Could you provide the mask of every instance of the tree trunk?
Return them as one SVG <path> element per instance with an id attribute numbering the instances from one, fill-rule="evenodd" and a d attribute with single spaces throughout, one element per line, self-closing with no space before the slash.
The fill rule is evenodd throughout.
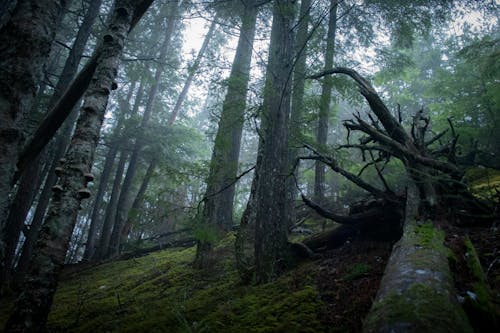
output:
<path id="1" fill-rule="evenodd" d="M 108 256 L 112 257 L 118 255 L 120 250 L 120 240 L 123 227 L 126 221 L 131 204 L 131 189 L 135 176 L 137 170 L 141 152 L 144 145 L 144 139 L 143 137 L 153 111 L 163 71 L 163 64 L 166 60 L 167 54 L 170 47 L 172 37 L 174 33 L 176 24 L 178 20 L 178 9 L 179 3 L 176 1 L 171 4 L 169 16 L 163 42 L 160 49 L 160 55 L 158 61 L 158 65 L 155 71 L 155 77 L 149 93 L 147 102 L 136 141 L 134 145 L 129 163 L 118 201 L 116 217 L 109 244 Z"/>
<path id="2" fill-rule="evenodd" d="M 296 178 L 298 173 L 298 164 L 297 160 L 302 139 L 303 117 L 303 102 L 305 86 L 306 60 L 307 56 L 308 28 L 310 18 L 311 0 L 303 0 L 301 3 L 298 28 L 295 45 L 295 52 L 296 58 L 293 73 L 292 100 L 291 104 L 290 127 L 289 133 L 290 139 L 289 146 L 289 167 L 294 173 Z M 289 213 L 289 222 L 294 224 L 296 219 L 295 210 L 295 202 L 297 197 L 296 180 L 292 176 L 287 181 L 287 193 L 288 197 L 287 202 L 288 207 L 286 208 Z"/>
<path id="3" fill-rule="evenodd" d="M 66 1 L 46 0 L 41 1 L 25 0 L 20 0 L 15 8 L 11 18 L 0 30 L 0 66 L 2 74 L 0 78 L 0 260 L 3 256 L 3 235 L 10 198 L 9 194 L 12 188 L 16 166 L 23 141 L 23 133 L 22 124 L 31 109 L 43 73 L 43 69 L 49 55 L 53 39 L 60 19 L 61 13 Z"/>
<path id="4" fill-rule="evenodd" d="M 256 282 L 264 283 L 275 279 L 286 265 L 289 258 L 287 239 L 288 225 L 286 207 L 286 180 L 288 176 L 288 120 L 290 109 L 291 82 L 293 51 L 293 25 L 295 0 L 277 0 L 274 4 L 271 37 L 264 95 L 262 119 L 262 129 L 263 137 L 261 143 L 262 158 L 256 168 L 259 177 L 256 187 L 256 220 L 255 243 Z"/>
<path id="5" fill-rule="evenodd" d="M 170 126 L 174 123 L 181 109 L 183 103 L 186 97 L 192 83 L 199 67 L 202 59 L 214 34 L 217 23 L 217 16 L 213 20 L 205 37 L 202 45 L 193 64 L 190 67 L 188 71 L 188 76 L 185 82 L 182 90 L 178 98 L 170 116 L 167 125 Z"/>
<path id="6" fill-rule="evenodd" d="M 10 270 L 9 266 L 12 265 L 12 261 L 16 245 L 28 211 L 32 204 L 37 190 L 39 189 L 42 176 L 42 160 L 39 155 L 28 167 L 21 178 L 19 187 L 23 191 L 17 193 L 14 199 L 9 217 L 10 222 L 7 222 L 7 230 L 6 235 L 8 244 L 6 262 L 6 270 L 8 275 Z M 48 104 L 51 108 L 62 94 L 67 85 L 69 85 L 76 72 L 93 24 L 100 8 L 101 0 L 93 0 L 90 4 L 76 37 L 56 86 L 53 94 Z M 70 140 L 71 130 L 65 130 L 65 140 L 64 144 Z M 57 162 L 61 156 L 56 156 Z M 73 117 L 74 123 L 77 117 Z M 15 217 L 14 221 L 10 216 Z"/>
<path id="7" fill-rule="evenodd" d="M 81 201 L 90 194 L 86 186 L 93 179 L 89 174 L 110 92 L 115 88 L 115 81 L 125 40 L 134 19 L 135 2 L 130 0 L 117 0 L 108 29 L 99 48 L 99 59 L 95 75 L 86 93 L 84 102 L 70 148 L 62 165 L 59 184 L 53 188 L 54 193 L 49 213 L 41 230 L 36 249 L 23 290 L 16 304 L 15 309 L 8 321 L 5 330 L 9 332 L 30 332 L 43 330 L 45 326 L 55 292 L 57 287 L 58 277 L 63 265 Z"/>
<path id="8" fill-rule="evenodd" d="M 130 215 L 136 216 L 139 211 L 140 211 L 146 190 L 152 177 L 157 163 L 157 159 L 153 159 L 149 164 L 149 165 L 138 192 L 134 200 L 131 208 L 131 212 L 130 212 L 126 222 L 123 228 L 121 236 L 120 244 L 123 244 L 127 238 L 130 232 L 132 224 L 135 218 Z"/>
<path id="9" fill-rule="evenodd" d="M 99 52 L 94 52 L 93 56 L 89 59 L 84 68 L 78 74 L 65 91 L 54 107 L 49 110 L 46 116 L 20 154 L 17 164 L 18 170 L 21 174 L 26 167 L 43 149 L 54 136 L 88 88 L 97 66 L 100 55 Z M 133 29 L 152 2 L 154 0 L 138 0 L 135 7 L 134 16 L 130 27 L 129 32 Z"/>
<path id="10" fill-rule="evenodd" d="M 119 147 L 119 144 L 117 140 L 113 140 L 107 154 L 106 153 L 105 161 L 99 182 L 99 186 L 95 196 L 94 204 L 92 210 L 90 220 L 90 224 L 86 247 L 83 260 L 87 261 L 90 260 L 95 252 L 96 240 L 100 222 L 100 217 L 104 194 L 108 185 L 109 180 L 118 151 Z M 118 129 L 114 130 L 118 132 Z"/>
<path id="11" fill-rule="evenodd" d="M 128 158 L 128 154 L 123 149 L 121 154 L 116 170 L 110 199 L 106 208 L 105 217 L 102 229 L 98 249 L 97 247 L 96 259 L 102 259 L 106 258 L 109 250 L 109 245 L 114 222 L 115 224 L 118 199 L 120 195 L 122 180 L 126 162 Z"/>
<path id="12" fill-rule="evenodd" d="M 463 310 L 459 304 L 454 289 L 454 284 L 448 264 L 449 251 L 444 244 L 444 232 L 438 229 L 431 223 L 419 220 L 418 213 L 420 200 L 417 188 L 413 185 L 408 192 L 405 216 L 403 236 L 394 246 L 383 276 L 376 298 L 364 323 L 363 332 L 469 332 L 473 331 Z"/>
<path id="13" fill-rule="evenodd" d="M 95 197 L 90 218 L 90 222 L 83 260 L 87 261 L 91 259 L 95 252 L 96 243 L 98 230 L 102 220 L 100 216 L 104 194 L 108 185 L 109 180 L 118 151 L 120 147 L 124 117 L 128 113 L 130 108 L 129 106 L 132 95 L 135 89 L 136 83 L 134 82 L 129 89 L 126 100 L 120 108 L 121 112 L 115 128 L 111 137 L 110 147 L 106 156 L 105 161 L 99 182 L 99 186 Z M 142 83 L 139 89 L 138 98 L 142 88 Z"/>
<path id="14" fill-rule="evenodd" d="M 5 248 L 4 263 L 0 269 L 0 289 L 6 285 L 8 285 L 12 271 L 15 257 L 16 250 L 21 232 L 26 227 L 24 223 L 29 209 L 34 199 L 36 192 L 40 185 L 41 181 L 41 170 L 33 170 L 36 172 L 27 172 L 22 177 L 12 204 L 10 208 L 5 229 Z M 42 169 L 42 166 L 35 164 L 37 169 Z M 41 164 L 43 161 L 36 161 Z"/>
<path id="15" fill-rule="evenodd" d="M 330 76 L 323 78 L 322 91 L 320 99 L 318 124 L 317 133 L 317 144 L 320 146 L 326 146 L 327 142 L 330 105 L 333 86 L 332 78 Z M 337 20 L 337 14 L 338 0 L 331 0 L 328 29 L 326 44 L 325 59 L 324 70 L 328 70 L 333 67 L 333 63 L 335 47 Z M 325 174 L 326 166 L 318 160 L 315 165 L 314 196 L 315 200 L 319 203 L 323 203 L 325 194 Z"/>
<path id="16" fill-rule="evenodd" d="M 242 132 L 244 123 L 244 116 L 249 78 L 251 61 L 255 31 L 257 12 L 254 1 L 247 1 L 243 12 L 241 16 L 242 24 L 236 52 L 228 82 L 228 89 L 224 102 L 218 130 L 216 135 L 207 184 L 207 188 L 204 199 L 203 216 L 203 224 L 214 227 L 220 230 L 231 230 L 233 224 L 234 182 L 237 175 Z M 200 241 L 197 247 L 195 265 L 199 267 L 206 267 L 209 263 L 209 258 L 212 246 L 206 241 Z"/>
<path id="17" fill-rule="evenodd" d="M 52 193 L 52 187 L 56 184 L 58 176 L 56 174 L 55 169 L 60 165 L 60 160 L 64 155 L 69 145 L 69 143 L 73 129 L 79 114 L 79 110 L 75 109 L 66 122 L 65 126 L 62 131 L 57 137 L 54 143 L 55 151 L 42 191 L 39 197 L 35 212 L 32 219 L 29 230 L 23 245 L 16 269 L 16 280 L 18 284 L 21 280 L 22 281 L 29 267 L 29 263 L 38 234 L 47 211 Z"/>

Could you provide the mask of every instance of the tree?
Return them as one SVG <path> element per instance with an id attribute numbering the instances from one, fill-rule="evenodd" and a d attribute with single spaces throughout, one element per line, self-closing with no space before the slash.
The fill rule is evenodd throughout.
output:
<path id="1" fill-rule="evenodd" d="M 0 195 L 0 255 L 3 267 L 4 230 L 10 198 L 9 194 L 12 188 L 17 161 L 23 141 L 23 134 L 22 123 L 31 109 L 43 72 L 44 67 L 50 52 L 51 46 L 60 18 L 63 7 L 66 5 L 66 1 L 35 1 L 23 0 L 18 2 L 10 19 L 5 25 L 0 28 L 0 66 L 2 73 L 0 80 Z"/>
<path id="2" fill-rule="evenodd" d="M 141 5 L 129 0 L 118 0 L 115 4 L 112 17 L 100 45 L 96 51 L 99 55 L 95 75 L 86 93 L 77 126 L 69 149 L 61 166 L 59 184 L 53 188 L 54 193 L 49 212 L 40 233 L 31 265 L 22 293 L 17 301 L 16 306 L 6 325 L 6 331 L 13 332 L 29 332 L 41 330 L 45 325 L 57 285 L 59 274 L 63 265 L 81 201 L 89 197 L 90 193 L 86 187 L 88 182 L 93 180 L 90 170 L 109 96 L 112 90 L 116 89 L 115 79 L 126 37 L 133 25 L 137 12 L 142 10 Z"/>
<path id="3" fill-rule="evenodd" d="M 379 172 L 379 176 L 384 179 L 375 163 L 394 156 L 402 161 L 412 182 L 407 190 L 405 213 L 402 228 L 404 237 L 395 245 L 385 272 L 377 297 L 365 325 L 365 332 L 376 332 L 404 327 L 419 331 L 427 329 L 460 331 L 465 332 L 471 331 L 469 324 L 456 300 L 445 250 L 443 245 L 444 235 L 437 222 L 437 213 L 446 211 L 441 207 L 462 207 L 463 211 L 448 213 L 440 223 L 452 224 L 457 215 L 483 215 L 493 217 L 492 209 L 471 195 L 466 185 L 462 182 L 463 172 L 455 163 L 454 155 L 457 136 L 453 132 L 453 138 L 446 146 L 446 160 L 441 159 L 443 149 L 429 149 L 443 134 L 439 133 L 430 138 L 426 137 L 430 120 L 421 110 L 415 115 L 410 134 L 390 112 L 368 80 L 360 76 L 356 71 L 345 68 L 334 68 L 312 77 L 341 73 L 354 79 L 376 118 L 370 116 L 370 124 L 357 115 L 354 120 L 347 120 L 344 125 L 350 131 L 358 131 L 367 136 L 358 144 L 349 144 L 344 147 L 360 149 L 363 153 L 369 152 L 373 160 L 370 164 L 375 166 Z M 335 159 L 323 156 L 316 151 L 316 157 L 331 166 L 333 170 L 342 174 L 377 197 L 396 202 L 400 200 L 386 185 L 386 191 L 380 191 L 339 167 Z M 418 315 L 410 319 L 401 309 L 414 303 L 418 303 Z M 449 321 L 438 327 L 435 319 L 436 313 L 445 313 Z M 333 215 L 332 219 L 337 219 L 342 223 L 353 223 L 356 219 L 346 220 Z M 378 153 L 378 160 L 372 156 L 374 152 Z"/>
<path id="4" fill-rule="evenodd" d="M 41 184 L 44 173 L 42 171 L 42 161 L 41 156 L 38 156 L 22 175 L 16 195 L 9 210 L 9 214 L 6 226 L 6 240 L 5 271 L 0 273 L 4 281 L 9 279 L 15 252 L 21 230 L 24 226 L 24 222 L 34 199 L 35 195 Z M 63 91 L 70 83 L 77 71 L 85 46 L 90 35 L 92 26 L 99 11 L 101 0 L 93 0 L 90 3 L 64 66 L 56 86 L 48 104 L 50 109 L 63 93 Z M 55 185 L 56 179 L 54 170 L 63 154 L 69 141 L 74 124 L 76 122 L 77 112 L 74 112 L 75 116 L 71 117 L 64 129 L 59 135 L 55 143 L 56 147 L 53 159 L 52 167 L 48 169 L 49 176 L 46 181 L 46 187 L 51 188 Z M 33 223 L 34 230 L 27 233 L 25 237 L 29 237 L 36 238 L 39 223 Z M 45 211 L 49 201 L 42 198 L 39 202 L 41 210 Z M 26 245 L 31 244 L 34 240 L 29 240 Z M 51 165 L 50 161 L 46 161 L 46 165 Z M 46 191 L 47 196 L 51 192 Z"/>
<path id="5" fill-rule="evenodd" d="M 325 77 L 322 84 L 322 90 L 320 100 L 317 133 L 316 137 L 318 145 L 323 146 L 327 144 L 328 126 L 331 100 L 332 96 L 333 83 L 330 77 Z M 332 69 L 333 65 L 337 26 L 337 16 L 338 0 L 331 0 L 330 7 L 328 24 L 328 28 L 326 48 L 324 56 L 325 57 L 324 70 Z M 314 191 L 314 195 L 317 202 L 322 202 L 324 199 L 325 167 L 321 162 L 316 162 L 315 169 Z"/>
<path id="6" fill-rule="evenodd" d="M 293 28 L 295 12 L 295 1 L 285 0 L 279 0 L 274 2 L 272 26 L 261 120 L 261 130 L 262 136 L 259 145 L 259 151 L 260 157 L 257 163 L 255 172 L 258 178 L 255 188 L 255 276 L 257 283 L 264 283 L 275 279 L 280 273 L 289 258 L 287 237 L 288 225 L 286 207 L 286 180 L 289 175 L 288 162 L 288 121 L 290 109 L 291 81 L 293 57 Z"/>
<path id="7" fill-rule="evenodd" d="M 155 70 L 154 79 L 149 92 L 147 102 L 141 123 L 138 137 L 136 139 L 132 152 L 127 170 L 118 201 L 117 206 L 116 218 L 113 227 L 108 250 L 108 256 L 113 257 L 118 255 L 120 250 L 120 243 L 123 227 L 127 219 L 128 213 L 131 206 L 131 201 L 132 193 L 131 189 L 138 166 L 141 152 L 145 144 L 144 140 L 145 131 L 153 112 L 160 83 L 160 80 L 164 71 L 164 62 L 166 61 L 168 52 L 171 46 L 171 42 L 178 20 L 178 14 L 180 3 L 175 1 L 169 5 L 169 15 L 163 41 L 160 49 L 159 62 Z"/>
<path id="8" fill-rule="evenodd" d="M 228 89 L 223 103 L 223 107 L 214 145 L 207 184 L 202 215 L 202 223 L 204 227 L 213 228 L 219 231 L 229 231 L 233 225 L 234 182 L 237 173 L 242 133 L 243 129 L 246 100 L 256 23 L 257 13 L 257 8 L 254 1 L 244 1 L 241 16 L 241 26 L 239 39 L 228 82 Z M 210 261 L 211 243 L 210 239 L 202 239 L 198 242 L 195 263 L 197 267 L 207 267 Z"/>

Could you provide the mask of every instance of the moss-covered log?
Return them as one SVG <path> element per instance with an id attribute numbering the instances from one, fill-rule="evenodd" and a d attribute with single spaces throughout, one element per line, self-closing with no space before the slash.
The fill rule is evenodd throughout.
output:
<path id="1" fill-rule="evenodd" d="M 465 259 L 472 278 L 472 290 L 467 293 L 464 302 L 464 309 L 469 317 L 473 326 L 476 331 L 481 332 L 498 331 L 500 328 L 500 313 L 498 307 L 495 306 L 492 300 L 491 290 L 490 289 L 475 248 L 469 237 L 465 237 Z"/>
<path id="2" fill-rule="evenodd" d="M 434 227 L 432 223 L 420 221 L 416 218 L 419 201 L 415 190 L 408 191 L 405 222 L 403 236 L 394 246 L 376 297 L 369 314 L 364 323 L 364 332 L 473 332 L 464 312 L 457 300 L 448 261 L 451 252 L 444 244 L 444 232 Z"/>

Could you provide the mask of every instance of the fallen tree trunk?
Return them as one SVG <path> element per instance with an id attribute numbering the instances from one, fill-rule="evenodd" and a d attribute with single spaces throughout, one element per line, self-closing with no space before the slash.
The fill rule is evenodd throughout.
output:
<path id="1" fill-rule="evenodd" d="M 149 253 L 158 251 L 169 248 L 182 247 L 190 247 L 196 245 L 196 239 L 191 237 L 192 238 L 187 238 L 160 244 L 146 248 L 139 249 L 134 251 L 124 253 L 118 257 L 118 260 L 126 260 L 143 256 L 149 254 Z"/>
<path id="2" fill-rule="evenodd" d="M 402 216 L 401 206 L 393 202 L 388 202 L 384 200 L 369 200 L 363 205 L 358 203 L 358 206 L 366 206 L 366 209 L 351 209 L 350 215 L 340 215 L 326 209 L 313 202 L 303 195 L 302 196 L 304 203 L 315 211 L 320 215 L 335 222 L 341 224 L 338 227 L 312 236 L 303 241 L 303 244 L 313 252 L 319 252 L 340 247 L 348 240 L 362 240 L 385 241 L 389 242 L 398 240 L 401 236 L 402 232 L 401 226 Z"/>
<path id="3" fill-rule="evenodd" d="M 464 312 L 458 302 L 455 292 L 453 280 L 448 263 L 450 250 L 444 246 L 444 232 L 438 229 L 431 223 L 418 220 L 418 192 L 416 188 L 408 191 L 403 236 L 394 246 L 383 276 L 376 298 L 364 323 L 363 331 L 367 333 L 376 332 L 473 332 Z"/>

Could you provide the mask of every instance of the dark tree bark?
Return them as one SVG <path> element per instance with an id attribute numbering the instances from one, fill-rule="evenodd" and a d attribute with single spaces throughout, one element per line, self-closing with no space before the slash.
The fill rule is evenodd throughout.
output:
<path id="1" fill-rule="evenodd" d="M 145 144 L 144 139 L 145 131 L 151 117 L 156 99 L 162 75 L 164 71 L 163 65 L 166 60 L 168 51 L 170 47 L 172 37 L 175 31 L 176 24 L 178 21 L 178 0 L 170 4 L 171 7 L 163 41 L 160 50 L 160 54 L 157 67 L 155 73 L 154 80 L 149 92 L 148 99 L 135 143 L 132 152 L 127 170 L 118 201 L 116 216 L 109 244 L 108 256 L 113 257 L 118 255 L 120 250 L 120 241 L 123 227 L 126 221 L 131 204 L 132 187 L 135 176 L 140 160 L 140 154 Z"/>
<path id="2" fill-rule="evenodd" d="M 102 259 L 106 258 L 109 250 L 109 245 L 114 222 L 115 224 L 118 199 L 120 195 L 122 180 L 126 162 L 128 158 L 128 154 L 123 150 L 122 150 L 120 158 L 117 165 L 115 175 L 111 192 L 111 196 L 105 211 L 105 216 L 102 228 L 98 247 L 94 259 Z"/>
<path id="3" fill-rule="evenodd" d="M 22 124 L 31 109 L 37 89 L 42 77 L 44 66 L 47 60 L 62 11 L 66 1 L 45 0 L 39 1 L 21 0 L 17 4 L 10 19 L 0 30 L 0 66 L 2 73 L 0 79 L 0 260 L 3 256 L 3 235 L 10 198 L 9 194 L 12 188 L 16 165 L 23 140 L 23 133 Z"/>
<path id="4" fill-rule="evenodd" d="M 18 239 L 29 209 L 33 202 L 36 192 L 39 188 L 43 174 L 41 173 L 43 164 L 41 154 L 31 163 L 20 179 L 19 190 L 10 209 L 9 220 L 7 223 L 7 242 L 11 242 L 7 246 L 7 255 L 5 259 L 6 267 L 4 277 L 7 278 L 10 272 L 14 253 Z M 64 67 L 49 103 L 49 108 L 52 107 L 62 94 L 75 75 L 93 24 L 100 8 L 101 0 L 93 0 L 90 4 L 83 21 L 78 31 L 76 38 L 70 51 Z M 65 138 L 57 141 L 67 141 L 57 143 L 65 145 L 70 140 L 71 130 L 67 130 L 60 133 Z M 55 156 L 58 161 L 63 155 Z M 68 125 L 72 130 L 73 124 Z M 77 117 L 73 117 L 74 123 Z"/>
<path id="5" fill-rule="evenodd" d="M 54 194 L 49 213 L 41 230 L 29 272 L 22 292 L 16 303 L 15 310 L 7 322 L 5 330 L 9 332 L 30 332 L 43 330 L 45 326 L 67 250 L 76 220 L 78 210 L 83 199 L 89 197 L 90 193 L 86 187 L 93 177 L 89 174 L 110 92 L 116 87 L 115 81 L 125 40 L 132 25 L 137 4 L 130 0 L 117 0 L 107 31 L 98 49 L 99 58 L 96 73 L 86 93 L 77 126 L 65 161 L 61 162 L 60 183 L 53 188 Z"/>
<path id="6" fill-rule="evenodd" d="M 319 108 L 319 115 L 317 133 L 317 144 L 320 146 L 327 146 L 328 130 L 331 99 L 333 84 L 332 78 L 328 76 L 323 78 L 322 89 Z M 337 25 L 337 16 L 338 0 L 331 0 L 329 17 L 328 30 L 326 42 L 325 59 L 324 70 L 330 70 L 333 66 Z M 325 177 L 325 167 L 323 163 L 317 161 L 315 165 L 314 194 L 315 200 L 320 203 L 324 201 Z"/>
<path id="7" fill-rule="evenodd" d="M 35 170 L 36 172 L 25 173 L 21 179 L 16 194 L 10 207 L 9 214 L 7 218 L 5 230 L 5 251 L 3 264 L 0 268 L 0 287 L 8 285 L 12 271 L 15 257 L 15 253 L 18 243 L 20 235 L 24 228 L 26 231 L 25 221 L 27 213 L 36 194 L 34 188 L 38 189 L 42 180 L 40 179 L 41 173 L 39 170 Z M 41 166 L 36 166 L 42 170 Z M 42 161 L 37 161 L 38 163 L 42 163 Z"/>
<path id="8" fill-rule="evenodd" d="M 136 195 L 131 208 L 132 215 L 140 211 L 143 202 L 144 196 L 150 181 L 154 173 L 155 167 L 156 169 L 157 160 L 153 159 L 149 164 L 145 174 L 138 191 L 137 195 Z M 126 243 L 125 242 L 130 233 L 132 225 L 134 221 L 133 217 L 130 213 L 125 224 L 122 231 L 120 244 Z"/>
<path id="9" fill-rule="evenodd" d="M 29 261 L 33 253 L 33 249 L 37 239 L 40 228 L 45 217 L 52 193 L 52 187 L 56 184 L 58 177 L 55 170 L 60 164 L 60 160 L 64 155 L 69 145 L 72 132 L 80 111 L 75 109 L 67 120 L 67 121 L 62 131 L 57 137 L 54 143 L 55 149 L 54 155 L 42 190 L 39 196 L 37 205 L 30 226 L 29 230 L 22 248 L 16 269 L 16 283 L 22 282 L 29 267 Z"/>
<path id="10" fill-rule="evenodd" d="M 15 7 L 17 3 L 17 0 L 1 0 L 0 3 L 0 30 L 6 22 L 8 22 L 11 16 L 11 13 Z"/>
<path id="11" fill-rule="evenodd" d="M 244 116 L 254 38 L 257 12 L 254 1 L 245 1 L 243 12 L 241 16 L 242 22 L 238 44 L 228 83 L 228 90 L 224 100 L 222 112 L 215 140 L 207 183 L 207 189 L 205 194 L 203 212 L 203 223 L 207 225 L 212 226 L 221 231 L 231 230 L 233 224 L 234 180 L 237 174 L 239 157 L 244 120 Z M 199 267 L 206 267 L 210 260 L 211 245 L 207 241 L 198 243 L 195 265 Z"/>
<path id="12" fill-rule="evenodd" d="M 273 280 L 279 275 L 289 259 L 287 239 L 288 225 L 286 207 L 286 180 L 289 174 L 288 165 L 288 120 L 290 109 L 291 81 L 293 57 L 293 25 L 295 9 L 295 2 L 291 0 L 279 0 L 274 2 L 272 28 L 263 105 L 262 122 L 261 159 L 256 167 L 259 178 L 256 187 L 256 207 L 255 252 L 255 275 L 257 283 L 263 283 Z"/>

